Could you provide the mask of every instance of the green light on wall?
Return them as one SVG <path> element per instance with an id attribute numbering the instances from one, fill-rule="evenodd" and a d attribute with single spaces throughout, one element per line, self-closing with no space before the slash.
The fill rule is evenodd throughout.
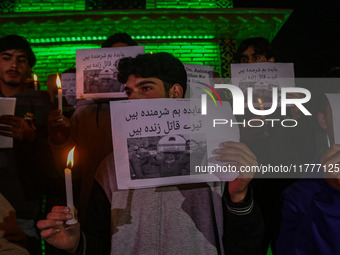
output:
<path id="1" fill-rule="evenodd" d="M 41 38 L 33 38 L 29 39 L 30 43 L 46 43 L 65 42 L 78 42 L 89 41 L 106 40 L 108 36 L 90 36 L 84 37 L 86 36 L 78 37 L 71 37 Z M 132 39 L 143 40 L 151 40 L 164 39 L 168 39 L 172 40 L 173 39 L 177 40 L 180 39 L 213 39 L 216 37 L 213 35 L 207 35 L 201 36 L 203 35 L 195 36 L 197 35 L 191 36 L 193 35 L 174 35 L 172 36 L 168 35 L 169 36 L 162 35 L 164 36 L 157 35 L 159 36 L 151 35 L 153 36 L 147 35 L 148 36 L 142 35 L 135 35 L 137 36 L 132 36 L 131 35 Z"/>
<path id="2" fill-rule="evenodd" d="M 233 1 L 231 0 L 211 0 L 207 1 L 207 0 L 203 1 L 199 0 L 163 0 L 162 1 L 158 0 L 146 0 L 146 9 L 165 8 L 187 9 L 196 9 L 217 8 L 233 8 Z"/>
<path id="3" fill-rule="evenodd" d="M 48 75 L 58 72 L 62 72 L 74 66 L 75 62 L 76 49 L 82 49 L 101 48 L 97 40 L 85 43 L 74 43 L 74 42 L 59 44 L 58 43 L 52 44 L 38 44 L 32 45 L 32 49 L 36 53 L 37 63 L 34 68 L 34 72 L 39 76 L 39 81 L 42 90 L 47 90 L 46 84 Z M 221 72 L 220 55 L 220 45 L 215 41 L 202 40 L 182 41 L 176 41 L 176 40 L 161 42 L 156 40 L 154 41 L 141 42 L 140 45 L 145 45 L 145 53 L 154 52 L 168 52 L 179 58 L 179 59 L 185 63 L 204 64 L 214 66 L 216 72 Z M 62 40 L 62 37 L 52 37 L 55 41 Z M 38 40 L 34 38 L 34 42 L 41 41 L 39 37 Z M 64 37 L 65 42 L 67 37 Z M 70 38 L 72 41 L 72 35 Z M 76 36 L 75 39 L 79 39 Z M 51 42 L 53 41 L 50 37 Z"/>

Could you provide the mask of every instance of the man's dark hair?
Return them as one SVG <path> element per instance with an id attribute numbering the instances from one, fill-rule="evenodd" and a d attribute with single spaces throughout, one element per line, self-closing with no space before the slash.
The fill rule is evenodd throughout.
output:
<path id="1" fill-rule="evenodd" d="M 33 52 L 29 43 L 24 37 L 16 35 L 9 35 L 0 39 L 0 52 L 1 52 L 13 49 L 20 49 L 26 51 L 28 60 L 28 62 L 31 68 L 35 65 L 36 61 L 36 58 L 34 53 Z"/>
<path id="2" fill-rule="evenodd" d="M 131 36 L 125 33 L 115 33 L 115 34 L 111 36 L 106 40 L 103 43 L 101 47 L 103 48 L 107 48 L 112 47 L 113 44 L 118 43 L 124 43 L 128 45 L 129 46 L 135 46 L 139 45 L 131 38 Z"/>
<path id="3" fill-rule="evenodd" d="M 163 53 L 149 54 L 141 54 L 134 58 L 130 57 L 121 59 L 115 64 L 119 72 L 117 77 L 120 82 L 125 84 L 127 81 L 129 76 L 134 75 L 138 77 L 147 78 L 157 78 L 163 81 L 166 92 L 175 84 L 177 83 L 182 86 L 183 90 L 183 98 L 187 87 L 187 74 L 183 64 L 180 60 L 176 58 L 171 54 L 162 52 Z"/>
<path id="4" fill-rule="evenodd" d="M 242 56 L 242 53 L 250 47 L 254 47 L 255 54 L 258 55 L 263 55 L 268 59 L 275 57 L 275 54 L 273 49 L 271 45 L 268 40 L 262 37 L 258 37 L 254 38 L 249 38 L 241 42 L 239 46 L 235 55 L 235 60 L 239 63 Z"/>

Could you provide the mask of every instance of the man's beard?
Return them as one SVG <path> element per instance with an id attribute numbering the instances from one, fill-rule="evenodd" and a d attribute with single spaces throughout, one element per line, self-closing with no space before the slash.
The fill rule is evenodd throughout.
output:
<path id="1" fill-rule="evenodd" d="M 13 88 L 18 87 L 22 84 L 19 82 L 12 81 L 8 82 L 5 84 L 11 87 L 15 87 Z"/>
<path id="2" fill-rule="evenodd" d="M 8 86 L 9 86 L 14 88 L 19 86 L 25 81 L 21 81 L 21 77 L 18 79 L 20 80 L 9 78 L 7 76 L 7 80 L 6 78 L 0 78 L 0 82 L 1 82 L 5 84 Z M 20 74 L 18 75 L 20 76 Z"/>

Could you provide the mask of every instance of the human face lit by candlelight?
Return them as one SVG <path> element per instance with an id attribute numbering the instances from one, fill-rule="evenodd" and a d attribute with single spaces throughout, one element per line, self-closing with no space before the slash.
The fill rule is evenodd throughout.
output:
<path id="1" fill-rule="evenodd" d="M 7 50 L 0 53 L 0 80 L 4 83 L 10 86 L 15 87 L 19 86 L 24 84 L 24 82 L 30 73 L 31 69 L 28 62 L 27 54 L 24 50 L 12 49 L 11 50 Z"/>
<path id="2" fill-rule="evenodd" d="M 240 60 L 241 63 L 253 63 L 270 62 L 274 62 L 275 60 L 273 57 L 268 59 L 267 58 L 265 55 L 260 54 L 256 54 L 255 49 L 253 46 L 249 46 L 242 54 Z"/>
<path id="3" fill-rule="evenodd" d="M 146 78 L 138 77 L 134 75 L 130 75 L 126 83 L 125 91 L 128 95 L 128 99 L 140 99 L 163 98 L 181 98 L 183 94 L 183 89 L 179 84 L 175 84 L 167 91 L 164 85 L 163 81 L 157 78 Z"/>

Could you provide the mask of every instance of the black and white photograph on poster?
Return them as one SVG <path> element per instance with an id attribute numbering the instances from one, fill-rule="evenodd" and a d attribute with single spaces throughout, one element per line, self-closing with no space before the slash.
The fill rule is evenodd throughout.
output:
<path id="1" fill-rule="evenodd" d="M 207 144 L 204 134 L 197 134 L 193 135 L 185 134 L 181 134 L 177 135 L 171 135 L 135 138 L 131 138 L 127 139 L 131 180 L 137 179 L 160 178 L 174 176 L 188 175 L 195 172 L 189 167 L 196 165 L 200 166 L 207 163 Z"/>
<path id="2" fill-rule="evenodd" d="M 280 99 L 280 91 L 281 87 L 295 87 L 294 76 L 294 68 L 293 63 L 274 63 L 266 62 L 264 63 L 257 63 L 235 64 L 231 64 L 231 80 L 232 84 L 239 87 L 242 91 L 245 96 L 246 101 L 247 99 L 248 88 L 252 88 L 253 92 L 252 97 L 253 105 L 259 107 L 270 107 L 272 104 L 273 92 L 273 88 L 278 88 L 278 99 Z"/>
<path id="3" fill-rule="evenodd" d="M 123 92 L 124 90 L 124 84 L 120 83 L 117 79 L 118 70 L 114 67 L 110 68 L 91 70 L 85 70 L 84 73 L 84 94 L 95 93 L 102 93 Z"/>
<path id="4" fill-rule="evenodd" d="M 0 116 L 5 115 L 14 115 L 15 111 L 16 103 L 16 98 L 14 98 L 0 97 Z M 13 138 L 0 135 L 0 148 L 13 148 Z M 1 126 L 5 126 L 3 125 L 1 124 Z"/>
<path id="5" fill-rule="evenodd" d="M 124 90 L 125 85 L 119 82 L 117 78 L 118 70 L 117 72 L 116 64 L 119 59 L 127 57 L 135 57 L 140 54 L 145 54 L 145 46 L 133 46 L 129 47 L 102 48 L 92 49 L 82 49 L 76 50 L 76 99 L 91 98 L 127 98 L 127 95 Z"/>
<path id="6" fill-rule="evenodd" d="M 224 102 L 216 106 L 212 99 L 207 100 L 208 115 L 201 115 L 201 99 L 161 99 L 149 100 L 130 100 L 110 101 L 110 109 L 113 147 L 115 168 L 111 170 L 115 172 L 118 189 L 132 189 L 192 183 L 221 181 L 221 177 L 201 169 L 207 169 L 209 163 L 207 159 L 215 157 L 214 150 L 219 148 L 222 141 L 239 141 L 239 127 L 234 125 L 230 126 L 231 122 L 236 122 L 229 102 Z M 214 125 L 214 119 L 223 120 L 230 125 Z M 236 174 L 228 175 L 225 179 L 229 181 L 236 178 Z"/>
<path id="7" fill-rule="evenodd" d="M 65 97 L 68 104 L 69 105 L 75 106 L 76 104 L 76 73 L 63 73 L 61 75 L 62 93 L 64 97 Z"/>

